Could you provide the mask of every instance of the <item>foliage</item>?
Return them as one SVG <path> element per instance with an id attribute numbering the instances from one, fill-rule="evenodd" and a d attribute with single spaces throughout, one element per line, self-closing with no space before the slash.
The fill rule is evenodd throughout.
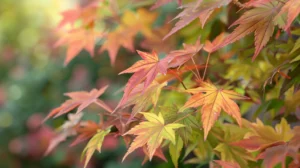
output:
<path id="1" fill-rule="evenodd" d="M 241 2 L 237 0 L 198 0 L 184 1 L 158 0 L 154 2 L 146 0 L 140 1 L 95 0 L 88 3 L 83 3 L 74 9 L 63 12 L 61 21 L 56 29 L 64 32 L 55 46 L 68 46 L 65 62 L 67 67 L 84 48 L 91 56 L 97 55 L 93 52 L 97 46 L 101 46 L 98 52 L 100 54 L 107 50 L 112 66 L 118 68 L 119 52 L 123 48 L 133 55 L 135 48 L 138 55 L 142 58 L 126 69 L 119 69 L 121 74 L 133 73 L 123 89 L 124 94 L 120 101 L 109 104 L 97 98 L 107 90 L 107 86 L 88 92 L 72 92 L 64 95 L 72 98 L 50 112 L 46 119 L 59 116 L 77 109 L 76 115 L 83 115 L 94 103 L 102 108 L 99 112 L 100 121 L 73 119 L 69 116 L 69 121 L 65 122 L 60 133 L 50 144 L 48 152 L 69 136 L 78 136 L 73 145 L 91 138 L 83 152 L 86 156 L 85 167 L 96 149 L 100 152 L 103 141 L 112 134 L 116 138 L 122 138 L 129 148 L 123 159 L 138 148 L 142 148 L 145 155 L 145 161 L 150 160 L 155 156 L 165 160 L 164 150 L 169 150 L 171 160 L 176 168 L 186 164 L 213 165 L 225 167 L 256 167 L 263 166 L 269 168 L 279 165 L 293 167 L 299 166 L 299 126 L 290 127 L 299 123 L 299 66 L 299 21 L 300 5 L 299 0 L 250 0 Z M 169 27 L 168 18 L 171 14 L 162 10 L 172 5 L 177 5 L 182 11 L 173 18 L 178 20 L 173 28 Z M 183 49 L 175 49 L 182 41 L 195 44 L 183 44 Z M 199 17 L 201 25 L 195 21 Z M 248 35 L 254 32 L 254 38 Z M 233 26 L 237 27 L 231 32 Z M 113 111 L 110 106 L 115 106 Z M 262 118 L 254 121 L 258 117 Z"/>

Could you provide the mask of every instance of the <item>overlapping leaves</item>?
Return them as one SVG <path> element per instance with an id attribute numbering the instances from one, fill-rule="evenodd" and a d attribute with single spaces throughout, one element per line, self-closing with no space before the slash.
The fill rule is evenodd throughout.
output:
<path id="1" fill-rule="evenodd" d="M 204 138 L 205 140 L 207 136 L 209 131 L 212 127 L 219 116 L 221 111 L 222 110 L 223 110 L 230 115 L 234 117 L 237 121 L 240 126 L 241 124 L 241 116 L 240 111 L 238 105 L 232 100 L 238 100 L 247 99 L 247 97 L 241 95 L 233 91 L 229 90 L 219 89 L 210 83 L 202 82 L 200 87 L 194 89 L 190 89 L 186 90 L 186 92 L 194 94 L 185 104 L 181 109 L 182 112 L 186 108 L 202 106 L 201 110 L 203 127 L 204 129 Z"/>
<path id="2" fill-rule="evenodd" d="M 176 143 L 175 134 L 174 130 L 184 126 L 184 125 L 176 123 L 166 124 L 161 114 L 159 113 L 158 115 L 151 113 L 142 113 L 146 119 L 147 121 L 142 122 L 138 125 L 134 127 L 126 133 L 124 135 L 132 134 L 137 136 L 133 141 L 130 146 L 127 152 L 123 158 L 123 160 L 131 153 L 138 148 L 147 145 L 149 154 L 149 159 L 151 160 L 156 150 L 161 144 L 164 139 L 169 140 L 174 144 Z"/>

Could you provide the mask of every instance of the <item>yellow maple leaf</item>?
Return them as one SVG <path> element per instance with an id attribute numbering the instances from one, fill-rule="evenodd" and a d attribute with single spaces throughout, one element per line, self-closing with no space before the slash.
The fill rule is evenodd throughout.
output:
<path id="1" fill-rule="evenodd" d="M 137 31 L 137 32 L 140 31 L 143 35 L 148 36 L 146 37 L 152 36 L 152 25 L 154 21 L 155 21 L 157 17 L 157 13 L 147 11 L 147 10 L 143 8 L 139 8 L 136 13 L 132 11 L 128 10 L 124 12 L 124 14 L 122 18 L 122 24 L 125 26 Z"/>
<path id="2" fill-rule="evenodd" d="M 85 161 L 84 168 L 86 167 L 93 154 L 96 150 L 101 153 L 101 149 L 104 138 L 110 132 L 110 128 L 109 128 L 105 130 L 99 130 L 98 133 L 93 136 L 90 140 L 82 153 L 82 159 L 85 155 L 86 156 Z"/>
<path id="3" fill-rule="evenodd" d="M 156 150 L 160 145 L 164 139 L 170 140 L 174 145 L 175 143 L 175 134 L 174 129 L 176 129 L 185 126 L 177 123 L 173 123 L 165 125 L 165 122 L 163 117 L 161 113 L 157 114 L 144 112 L 141 114 L 143 114 L 147 121 L 141 123 L 130 130 L 126 133 L 124 135 L 132 134 L 133 135 L 137 135 L 137 136 L 133 141 L 127 152 L 123 158 L 123 160 L 131 153 L 136 149 L 143 146 L 147 144 L 148 148 L 147 148 L 149 155 L 149 159 L 151 160 Z"/>

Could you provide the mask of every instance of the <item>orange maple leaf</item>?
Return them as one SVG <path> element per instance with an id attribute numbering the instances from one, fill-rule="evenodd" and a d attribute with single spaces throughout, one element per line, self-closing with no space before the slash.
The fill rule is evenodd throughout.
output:
<path id="1" fill-rule="evenodd" d="M 72 142 L 70 146 L 74 146 L 90 138 L 98 132 L 96 131 L 100 129 L 100 125 L 90 120 L 84 123 L 79 124 L 81 125 L 76 125 L 74 129 L 79 134 L 76 139 Z"/>
<path id="2" fill-rule="evenodd" d="M 106 50 L 108 51 L 111 62 L 111 65 L 114 65 L 119 48 L 122 46 L 132 52 L 134 52 L 134 37 L 136 33 L 137 32 L 130 30 L 132 29 L 126 29 L 123 27 L 119 27 L 114 31 L 107 34 L 106 39 L 106 40 L 102 46 L 99 51 L 101 53 Z"/>
<path id="3" fill-rule="evenodd" d="M 222 42 L 224 38 L 224 33 L 222 33 L 216 37 L 212 42 L 208 40 L 205 42 L 205 46 L 203 48 L 206 52 L 211 53 L 215 51 L 216 49 L 217 51 L 217 46 L 219 46 Z"/>
<path id="4" fill-rule="evenodd" d="M 135 12 L 129 10 L 125 11 L 121 19 L 120 26 L 116 28 L 113 32 L 108 33 L 107 37 L 106 35 L 106 40 L 103 45 L 100 49 L 99 51 L 100 53 L 106 50 L 108 51 L 111 61 L 112 66 L 115 62 L 118 51 L 121 46 L 127 49 L 132 52 L 134 51 L 134 37 L 135 37 L 137 33 L 141 32 L 144 36 L 151 37 L 153 36 L 151 26 L 155 20 L 158 14 L 149 12 L 145 9 L 141 8 L 142 9 L 139 9 Z"/>
<path id="5" fill-rule="evenodd" d="M 235 118 L 240 126 L 241 126 L 241 117 L 240 110 L 238 106 L 233 100 L 234 99 L 238 100 L 239 99 L 248 99 L 248 97 L 242 96 L 235 92 L 230 90 L 219 89 L 210 83 L 202 82 L 200 87 L 194 89 L 190 89 L 186 90 L 186 92 L 194 94 L 185 104 L 180 110 L 181 111 L 185 110 L 186 108 L 202 106 L 201 112 L 202 114 L 202 120 L 204 131 L 204 138 L 205 140 L 211 128 L 212 127 L 219 116 L 222 109 L 227 113 Z"/>
<path id="6" fill-rule="evenodd" d="M 252 59 L 253 60 L 255 59 L 263 48 L 268 42 L 270 38 L 273 34 L 275 25 L 277 25 L 282 28 L 283 28 L 282 22 L 279 21 L 283 18 L 279 17 L 275 19 L 277 12 L 275 12 L 279 9 L 282 4 L 280 2 L 270 3 L 272 2 L 269 3 L 261 4 L 257 7 L 247 11 L 240 18 L 234 22 L 231 26 L 239 25 L 231 34 L 227 36 L 224 40 L 217 48 L 220 48 L 225 46 L 236 41 L 253 32 L 255 32 L 255 52 Z"/>
<path id="7" fill-rule="evenodd" d="M 89 92 L 82 91 L 78 92 L 75 92 L 65 93 L 65 95 L 71 98 L 63 103 L 61 106 L 56 108 L 51 111 L 45 119 L 46 120 L 50 118 L 51 117 L 57 117 L 64 114 L 69 112 L 77 107 L 78 107 L 77 112 L 75 113 L 77 113 L 81 112 L 84 108 L 88 107 L 90 104 L 94 103 L 106 110 L 106 111 L 111 112 L 112 112 L 111 108 L 105 104 L 102 100 L 98 99 L 98 97 L 102 95 L 104 93 L 108 86 L 106 86 L 98 90 L 96 89 L 94 89 Z"/>
<path id="8" fill-rule="evenodd" d="M 124 96 L 128 96 L 130 93 L 136 86 L 144 81 L 144 89 L 146 89 L 152 82 L 159 73 L 164 74 L 166 74 L 168 67 L 169 58 L 167 57 L 163 59 L 159 60 L 157 53 L 153 51 L 152 53 L 148 53 L 140 51 L 137 50 L 138 54 L 143 58 L 143 60 L 138 61 L 133 65 L 129 68 L 119 73 L 119 74 L 130 73 L 134 73 L 130 79 L 129 80 L 124 91 L 126 95 Z"/>
<path id="9" fill-rule="evenodd" d="M 92 29 L 78 28 L 79 29 L 74 29 L 68 32 L 60 39 L 55 43 L 55 47 L 63 45 L 68 45 L 67 54 L 64 64 L 66 65 L 83 49 L 87 50 L 92 57 L 94 54 L 94 47 L 96 39 L 96 38 L 100 38 L 104 35 L 102 34 L 104 33 L 96 31 Z"/>

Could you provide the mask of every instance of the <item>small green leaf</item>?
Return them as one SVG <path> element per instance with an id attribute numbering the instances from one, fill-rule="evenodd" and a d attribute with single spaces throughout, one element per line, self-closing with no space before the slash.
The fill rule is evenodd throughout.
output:
<path id="1" fill-rule="evenodd" d="M 295 43 L 295 44 L 291 52 L 289 53 L 292 54 L 293 53 L 300 48 L 300 37 Z"/>
<path id="2" fill-rule="evenodd" d="M 178 168 L 178 160 L 180 156 L 182 148 L 183 148 L 183 143 L 182 139 L 178 136 L 176 142 L 176 144 L 174 144 L 170 143 L 169 148 L 169 152 L 173 163 L 175 167 L 176 168 Z"/>

